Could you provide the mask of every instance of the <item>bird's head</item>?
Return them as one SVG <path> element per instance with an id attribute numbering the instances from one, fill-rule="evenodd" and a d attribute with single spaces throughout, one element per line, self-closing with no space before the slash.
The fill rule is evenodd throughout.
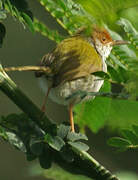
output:
<path id="1" fill-rule="evenodd" d="M 106 29 L 102 29 L 95 27 L 97 28 L 94 28 L 92 35 L 93 43 L 96 49 L 101 56 L 105 59 L 108 57 L 114 45 L 119 45 L 128 44 L 128 42 L 127 41 L 119 40 L 113 40 L 109 33 Z"/>

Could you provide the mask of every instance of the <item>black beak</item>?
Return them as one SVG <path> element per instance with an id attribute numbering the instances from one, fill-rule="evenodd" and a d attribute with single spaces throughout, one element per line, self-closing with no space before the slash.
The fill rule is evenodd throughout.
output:
<path id="1" fill-rule="evenodd" d="M 112 42 L 112 46 L 119 45 L 131 44 L 130 43 L 129 41 L 119 40 L 115 40 Z"/>

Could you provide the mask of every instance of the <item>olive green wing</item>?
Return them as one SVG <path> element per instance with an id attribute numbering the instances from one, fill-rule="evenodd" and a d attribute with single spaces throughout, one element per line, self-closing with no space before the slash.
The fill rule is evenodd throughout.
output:
<path id="1" fill-rule="evenodd" d="M 54 78 L 53 82 L 54 82 L 53 86 L 56 86 L 64 82 L 69 81 L 80 78 L 90 75 L 90 74 L 98 71 L 102 71 L 102 62 L 101 58 L 92 45 L 83 38 L 78 36 L 76 37 L 68 38 L 60 43 L 55 50 L 55 59 L 54 59 L 52 67 L 55 75 Z"/>

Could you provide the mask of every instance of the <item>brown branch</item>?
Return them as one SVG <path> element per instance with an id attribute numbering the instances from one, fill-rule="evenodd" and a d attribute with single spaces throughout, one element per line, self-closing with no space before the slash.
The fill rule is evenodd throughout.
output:
<path id="1" fill-rule="evenodd" d="M 41 66 L 19 66 L 17 67 L 7 67 L 3 68 L 5 72 L 6 70 L 6 72 L 13 71 L 39 71 L 43 72 L 47 74 L 50 74 L 51 73 L 51 69 L 49 67 Z"/>

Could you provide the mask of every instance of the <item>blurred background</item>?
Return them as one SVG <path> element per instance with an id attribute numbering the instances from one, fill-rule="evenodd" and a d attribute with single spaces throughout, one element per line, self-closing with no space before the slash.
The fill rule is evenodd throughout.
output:
<path id="1" fill-rule="evenodd" d="M 55 47 L 55 43 L 51 41 L 37 33 L 33 34 L 26 29 L 17 21 L 11 17 L 8 17 L 4 22 L 7 31 L 3 46 L 0 50 L 0 60 L 4 67 L 11 66 L 36 65 L 43 55 L 51 51 Z M 87 128 L 87 134 L 89 139 L 89 143 L 92 155 L 97 160 L 107 168 L 114 172 L 126 171 L 130 171 L 138 173 L 137 159 L 138 153 L 136 150 L 132 151 L 131 150 L 122 153 L 118 153 L 110 147 L 106 145 L 106 142 L 109 137 L 108 129 L 103 129 L 97 134 L 92 134 Z M 30 177 L 28 172 L 28 168 L 36 162 L 27 162 L 25 155 L 4 142 L 0 140 L 0 180 L 19 180 L 33 180 L 37 179 L 41 180 L 45 179 L 42 177 Z M 28 96 L 40 107 L 43 103 L 44 95 L 39 86 L 38 82 L 33 73 L 29 72 L 13 72 L 9 74 L 10 76 L 24 92 Z M 37 1 L 30 0 L 29 3 L 35 16 L 47 23 L 51 28 L 58 29 L 63 34 L 67 34 L 56 22 L 40 5 Z M 50 119 L 55 120 L 54 114 L 57 114 L 56 118 L 60 119 L 67 120 L 67 109 L 63 106 L 58 105 L 48 100 L 46 108 L 46 113 Z M 10 113 L 14 113 L 21 112 L 16 105 L 11 102 L 1 91 L 0 93 L 0 111 L 1 115 L 7 115 Z M 130 14 L 132 17 L 132 13 L 130 9 Z M 124 14 L 128 16 L 128 12 Z"/>

